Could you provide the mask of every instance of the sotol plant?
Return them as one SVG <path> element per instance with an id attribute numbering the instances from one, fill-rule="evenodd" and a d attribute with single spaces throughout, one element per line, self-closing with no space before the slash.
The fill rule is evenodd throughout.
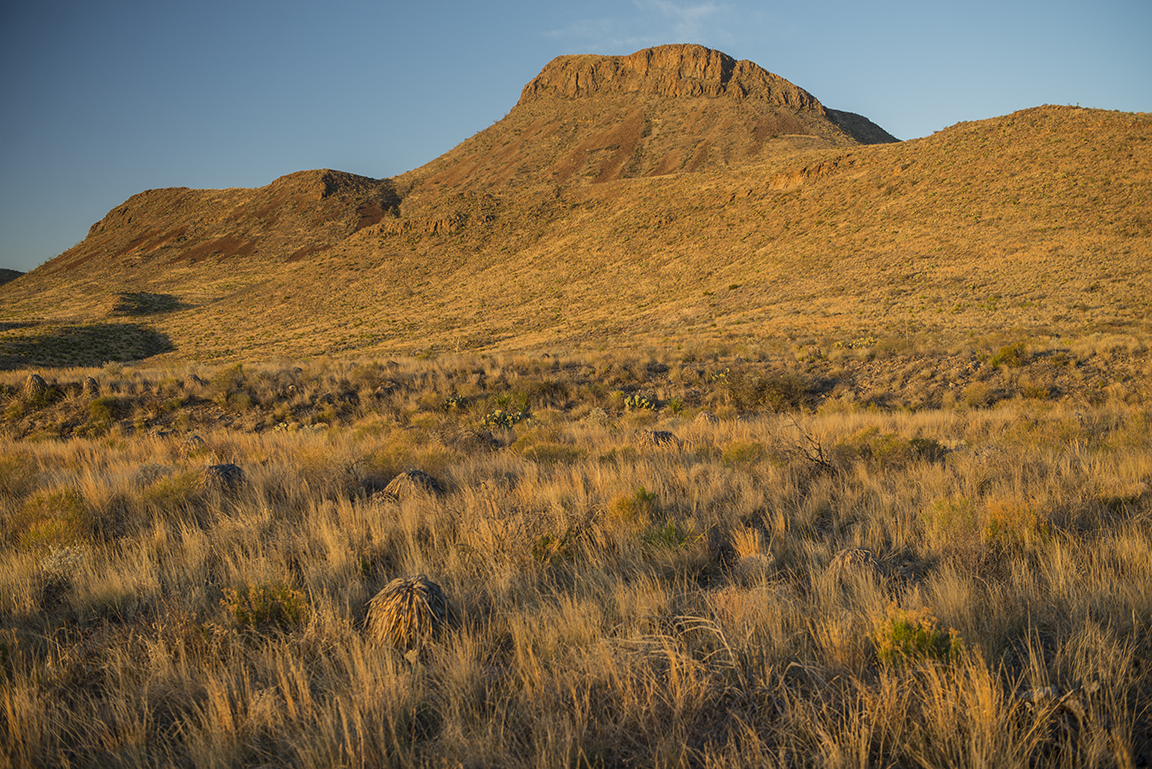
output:
<path id="1" fill-rule="evenodd" d="M 369 602 L 366 626 L 368 634 L 375 642 L 387 644 L 396 648 L 414 648 L 426 643 L 448 619 L 449 611 L 448 600 L 442 588 L 424 574 L 394 579 Z"/>

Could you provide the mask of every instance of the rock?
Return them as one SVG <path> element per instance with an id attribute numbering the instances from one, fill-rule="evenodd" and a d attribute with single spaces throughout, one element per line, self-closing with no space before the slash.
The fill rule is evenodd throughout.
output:
<path id="1" fill-rule="evenodd" d="M 699 413 L 694 421 L 698 425 L 704 425 L 713 426 L 719 424 L 719 419 L 712 413 L 707 411 L 703 411 Z"/>
<path id="2" fill-rule="evenodd" d="M 763 100 L 772 104 L 807 110 L 823 109 L 817 99 L 805 90 L 747 60 L 737 61 L 724 53 L 697 45 L 671 44 L 642 50 L 627 56 L 579 55 L 558 57 L 544 67 L 541 73 L 523 88 L 519 106 L 547 98 L 573 99 L 597 95 L 618 94 L 633 96 L 689 97 L 697 96 Z"/>

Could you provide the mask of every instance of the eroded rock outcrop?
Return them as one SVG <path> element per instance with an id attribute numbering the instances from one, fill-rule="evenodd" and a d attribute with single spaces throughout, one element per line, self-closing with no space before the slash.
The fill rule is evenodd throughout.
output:
<path id="1" fill-rule="evenodd" d="M 523 89 L 520 104 L 548 98 L 576 98 L 626 93 L 672 97 L 719 97 L 759 99 L 790 108 L 823 111 L 819 101 L 805 90 L 747 60 L 738 61 L 721 52 L 697 45 L 667 45 L 642 50 L 627 56 L 581 55 L 557 57 Z"/>

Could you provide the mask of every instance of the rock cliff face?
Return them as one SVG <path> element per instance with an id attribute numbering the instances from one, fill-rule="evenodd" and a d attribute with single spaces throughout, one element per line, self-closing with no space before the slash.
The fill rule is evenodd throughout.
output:
<path id="1" fill-rule="evenodd" d="M 668 97 L 721 97 L 762 100 L 800 110 L 822 110 L 819 101 L 805 90 L 747 60 L 737 61 L 726 54 L 697 45 L 667 45 L 639 51 L 627 56 L 606 56 L 584 55 L 559 57 L 548 64 L 539 75 L 524 87 L 519 104 L 526 104 L 540 99 L 559 98 L 572 99 L 619 94 L 646 95 Z"/>

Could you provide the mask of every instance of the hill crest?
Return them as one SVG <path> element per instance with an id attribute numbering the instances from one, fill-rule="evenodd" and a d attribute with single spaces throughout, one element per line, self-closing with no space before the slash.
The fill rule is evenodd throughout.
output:
<path id="1" fill-rule="evenodd" d="M 133 196 L 90 227 L 87 239 L 47 264 L 51 271 L 71 271 L 94 259 L 126 260 L 135 264 L 155 262 L 161 264 L 196 263 L 209 258 L 260 257 L 291 261 L 315 253 L 369 225 L 377 223 L 399 204 L 393 183 L 339 171 L 321 169 L 290 173 L 261 188 L 195 189 L 183 187 L 148 190 Z"/>
<path id="2" fill-rule="evenodd" d="M 795 109 L 822 110 L 820 102 L 805 90 L 747 60 L 738 61 L 719 51 L 693 44 L 673 44 L 644 49 L 627 56 L 583 55 L 564 56 L 554 59 L 523 89 L 519 105 L 550 98 L 578 99 L 611 94 L 650 95 L 665 97 L 719 97 L 759 99 Z"/>

